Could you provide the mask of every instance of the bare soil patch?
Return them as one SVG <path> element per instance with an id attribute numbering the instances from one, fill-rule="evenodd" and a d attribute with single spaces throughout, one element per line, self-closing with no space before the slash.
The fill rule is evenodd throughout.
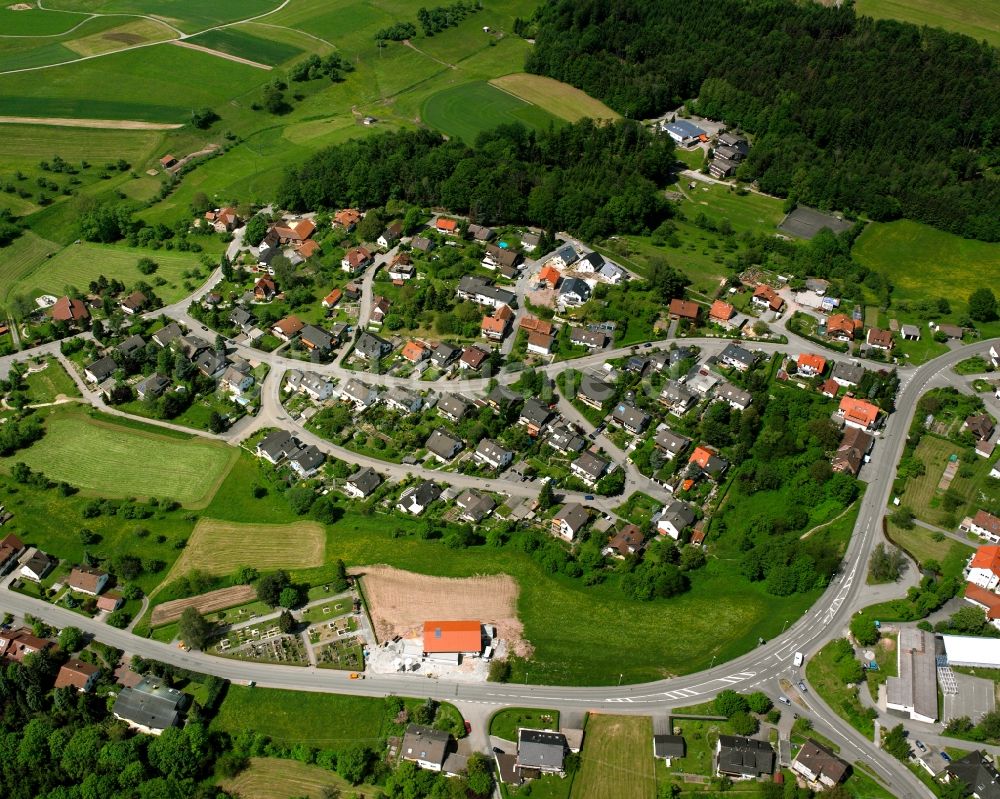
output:
<path id="1" fill-rule="evenodd" d="M 171 130 L 183 127 L 182 123 L 159 123 L 129 120 L 78 119 L 70 118 L 31 117 L 11 116 L 0 116 L 0 124 L 24 124 L 106 129 L 129 130 Z"/>
<path id="2" fill-rule="evenodd" d="M 8 10 L 17 11 L 23 11 L 32 10 L 33 6 L 29 4 L 25 3 L 16 3 L 8 6 L 7 7 Z"/>
<path id="3" fill-rule="evenodd" d="M 529 657 L 532 651 L 530 643 L 524 639 L 523 626 L 517 615 L 518 583 L 509 575 L 485 575 L 466 578 L 451 578 L 437 577 L 399 570 L 385 565 L 352 568 L 351 573 L 362 576 L 361 582 L 377 637 L 382 642 L 398 635 L 405 638 L 422 635 L 423 623 L 428 620 L 456 620 L 475 619 L 497 626 L 499 637 L 507 642 L 508 650 L 522 657 Z"/>
<path id="4" fill-rule="evenodd" d="M 202 614 L 225 609 L 253 601 L 256 597 L 256 592 L 253 586 L 243 585 L 216 590 L 196 596 L 167 602 L 155 607 L 151 615 L 151 626 L 158 626 L 179 620 L 184 610 L 188 607 L 194 607 Z"/>

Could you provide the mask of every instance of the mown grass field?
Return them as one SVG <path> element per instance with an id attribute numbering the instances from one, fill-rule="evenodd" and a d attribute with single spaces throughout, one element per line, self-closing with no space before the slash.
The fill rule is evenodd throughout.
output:
<path id="1" fill-rule="evenodd" d="M 656 795 L 656 784 L 652 751 L 652 723 L 650 717 L 619 716 L 592 714 L 588 717 L 579 773 L 574 777 L 571 799 L 653 799 Z"/>
<path id="2" fill-rule="evenodd" d="M 323 565 L 326 540 L 325 528 L 317 522 L 303 521 L 283 525 L 245 524 L 201 517 L 197 522 L 187 545 L 165 580 L 169 582 L 194 569 L 211 574 L 227 574 L 244 565 L 251 566 L 263 571 L 279 569 L 299 569 L 317 567 Z"/>
<path id="3" fill-rule="evenodd" d="M 421 116 L 423 121 L 452 137 L 460 138 L 471 145 L 479 133 L 502 124 L 520 123 L 530 128 L 545 129 L 557 123 L 557 118 L 539 107 L 511 95 L 485 82 L 479 81 L 441 91 L 431 96 L 423 105 Z"/>
<path id="4" fill-rule="evenodd" d="M 35 8 L 17 11 L 5 7 L 0 9 L 0 28 L 7 36 L 51 36 L 64 33 L 80 23 L 86 17 Z"/>
<path id="5" fill-rule="evenodd" d="M 4 165 L 0 174 L 7 179 L 14 168 L 36 168 L 40 161 L 50 161 L 57 155 L 80 170 L 80 175 L 86 174 L 86 170 L 80 169 L 82 161 L 87 160 L 94 169 L 122 158 L 134 164 L 139 164 L 152 154 L 164 134 L 157 131 L 93 129 L 78 129 L 62 127 L 17 124 L 2 126 L 2 145 L 4 156 Z M 50 173 L 50 177 L 61 177 Z"/>
<path id="6" fill-rule="evenodd" d="M 283 42 L 265 38 L 237 28 L 223 28 L 209 31 L 190 38 L 186 41 L 194 44 L 274 66 L 290 60 L 302 53 L 302 49 Z M 261 35 L 266 32 L 267 28 L 260 28 Z"/>
<path id="7" fill-rule="evenodd" d="M 46 360 L 47 365 L 44 370 L 33 372 L 25 377 L 25 383 L 27 384 L 29 401 L 34 404 L 54 402 L 59 396 L 70 397 L 79 397 L 80 393 L 75 382 L 63 367 L 59 361 L 54 358 L 50 358 Z"/>
<path id="8" fill-rule="evenodd" d="M 256 730 L 284 745 L 291 746 L 299 743 L 318 748 L 345 748 L 353 744 L 374 745 L 380 738 L 384 714 L 384 699 L 332 694 L 243 687 L 231 685 L 217 715 L 211 722 L 211 728 L 234 735 L 245 730 Z"/>
<path id="9" fill-rule="evenodd" d="M 1000 5 L 993 3 L 984 3 L 977 0 L 856 0 L 855 6 L 858 14 L 878 18 L 892 18 L 916 24 L 942 28 L 967 35 L 979 41 L 986 40 L 995 47 L 1000 47 Z"/>
<path id="10" fill-rule="evenodd" d="M 15 264 L 0 266 L 0 274 L 8 280 L 5 297 L 21 294 L 36 296 L 43 294 L 59 295 L 65 292 L 65 287 L 71 285 L 83 290 L 102 274 L 109 278 L 118 278 L 128 287 L 141 280 L 151 283 L 157 276 L 167 281 L 166 285 L 153 287 L 156 293 L 166 305 L 190 293 L 183 285 L 185 272 L 200 269 L 199 254 L 179 251 L 131 249 L 122 246 L 104 245 L 85 242 L 68 246 L 49 259 L 39 260 L 29 252 Z M 151 276 L 142 276 L 137 267 L 138 260 L 148 256 L 160 266 Z M 36 244 L 36 254 L 44 245 Z"/>
<path id="11" fill-rule="evenodd" d="M 965 311 L 969 294 L 976 288 L 989 282 L 987 276 L 1000 274 L 1000 244 L 965 239 L 910 220 L 900 220 L 888 223 L 870 223 L 855 243 L 852 254 L 860 263 L 885 275 L 894 287 L 893 300 L 917 301 L 927 299 L 946 298 L 954 311 L 961 316 Z"/>
<path id="12" fill-rule="evenodd" d="M 490 80 L 491 84 L 562 119 L 573 122 L 585 117 L 596 119 L 618 119 L 622 116 L 605 105 L 605 104 L 573 86 L 548 77 L 524 73 L 515 73 Z"/>
<path id="13" fill-rule="evenodd" d="M 192 32 L 211 26 L 262 14 L 278 7 L 281 0 L 219 0 L 208 4 L 193 0 L 96 0 L 59 0 L 58 6 L 61 10 L 105 14 L 138 14 L 159 17 L 170 22 L 186 32 Z"/>
<path id="14" fill-rule="evenodd" d="M 287 799 L 292 796 L 302 799 L 320 799 L 331 794 L 324 792 L 332 789 L 339 791 L 339 795 L 371 799 L 383 795 L 379 788 L 363 784 L 354 786 L 334 772 L 319 766 L 304 764 L 294 760 L 271 758 L 252 758 L 249 767 L 233 779 L 224 781 L 221 785 L 225 790 L 244 799 Z"/>
<path id="15" fill-rule="evenodd" d="M 65 40 L 65 46 L 74 53 L 80 56 L 90 56 L 113 52 L 136 44 L 165 41 L 176 37 L 176 32 L 163 23 L 147 19 L 132 19 L 116 25 L 107 31 Z"/>
<path id="16" fill-rule="evenodd" d="M 5 298 L 9 295 L 10 287 L 16 282 L 33 273 L 46 262 L 47 257 L 59 251 L 59 245 L 42 238 L 31 231 L 25 231 L 8 247 L 0 250 L 0 274 L 7 289 L 4 293 Z"/>
<path id="17" fill-rule="evenodd" d="M 168 497 L 189 506 L 204 502 L 211 498 L 220 480 L 224 477 L 237 453 L 226 445 L 195 438 L 181 439 L 133 426 L 121 426 L 107 417 L 94 418 L 79 410 L 60 407 L 51 410 L 47 415 L 45 436 L 30 447 L 0 461 L 8 470 L 15 461 L 22 461 L 56 480 L 63 480 L 82 489 L 111 497 Z"/>

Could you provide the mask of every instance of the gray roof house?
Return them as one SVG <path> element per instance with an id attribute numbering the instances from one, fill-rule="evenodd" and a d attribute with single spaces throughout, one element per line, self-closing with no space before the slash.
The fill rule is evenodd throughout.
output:
<path id="1" fill-rule="evenodd" d="M 514 454 L 492 439 L 482 439 L 477 446 L 473 456 L 475 461 L 496 470 L 501 470 L 511 463 Z"/>
<path id="2" fill-rule="evenodd" d="M 586 302 L 590 298 L 591 290 L 588 284 L 581 278 L 564 278 L 559 288 L 559 301 L 565 305 L 580 305 Z"/>
<path id="3" fill-rule="evenodd" d="M 775 753 L 768 742 L 741 736 L 720 735 L 716 747 L 718 774 L 733 777 L 754 779 L 760 776 L 773 774 L 775 762 Z"/>
<path id="4" fill-rule="evenodd" d="M 576 460 L 572 462 L 571 468 L 572 473 L 589 485 L 593 485 L 604 475 L 610 463 L 587 450 L 582 452 Z"/>
<path id="5" fill-rule="evenodd" d="M 658 401 L 666 406 L 672 414 L 680 416 L 687 412 L 696 401 L 696 396 L 681 384 L 674 380 L 667 380 L 660 393 Z"/>
<path id="6" fill-rule="evenodd" d="M 574 540 L 577 535 L 590 519 L 590 514 L 586 507 L 578 503 L 567 503 L 554 515 L 551 521 L 552 532 L 570 541 Z"/>
<path id="7" fill-rule="evenodd" d="M 659 532 L 678 541 L 682 532 L 694 522 L 696 517 L 693 508 L 685 502 L 678 500 L 673 500 L 658 513 L 654 515 L 653 520 Z"/>
<path id="8" fill-rule="evenodd" d="M 396 506 L 400 511 L 414 515 L 420 515 L 429 505 L 440 497 L 442 489 L 433 482 L 428 480 L 423 482 L 418 485 L 407 488 L 400 496 Z"/>
<path id="9" fill-rule="evenodd" d="M 545 425 L 552 416 L 552 413 L 549 407 L 538 399 L 531 397 L 525 403 L 520 412 L 519 424 L 527 426 L 530 434 L 533 430 L 536 435 Z"/>
<path id="10" fill-rule="evenodd" d="M 474 489 L 467 489 L 458 496 L 455 502 L 460 511 L 460 518 L 471 523 L 478 523 L 492 512 L 496 505 L 493 498 Z"/>
<path id="11" fill-rule="evenodd" d="M 340 399 L 346 401 L 353 403 L 356 409 L 360 410 L 369 407 L 377 401 L 378 395 L 376 391 L 366 384 L 355 378 L 351 378 L 341 387 Z"/>
<path id="12" fill-rule="evenodd" d="M 515 766 L 516 770 L 536 770 L 545 773 L 553 773 L 562 774 L 564 767 L 564 761 L 568 748 L 566 738 L 562 733 L 544 730 L 519 728 L 517 758 Z"/>
<path id="13" fill-rule="evenodd" d="M 984 751 L 973 751 L 959 759 L 953 760 L 946 770 L 948 783 L 953 779 L 963 782 L 968 787 L 972 796 L 981 799 L 1000 799 L 1000 775 L 991 758 Z"/>
<path id="14" fill-rule="evenodd" d="M 580 386 L 576 397 L 586 404 L 599 410 L 603 408 L 604 403 L 609 401 L 615 396 L 615 387 L 608 384 L 599 378 L 585 373 L 581 379 Z"/>
<path id="15" fill-rule="evenodd" d="M 676 433 L 668 429 L 658 430 L 653 439 L 655 447 L 663 452 L 668 460 L 672 460 L 678 455 L 685 451 L 691 442 L 691 439 Z"/>
<path id="16" fill-rule="evenodd" d="M 431 361 L 433 365 L 439 368 L 443 368 L 456 360 L 461 354 L 461 348 L 455 347 L 444 342 L 440 342 L 434 349 L 431 355 Z"/>
<path id="17" fill-rule="evenodd" d="M 421 768 L 437 772 L 441 772 L 446 756 L 450 737 L 448 733 L 425 726 L 413 724 L 409 724 L 406 729 L 401 746 L 400 755 L 402 759 L 414 762 Z"/>
<path id="18" fill-rule="evenodd" d="M 144 400 L 148 398 L 155 398 L 161 396 L 171 384 L 170 379 L 157 373 L 155 373 L 138 382 L 135 387 L 135 391 L 140 400 Z"/>
<path id="19" fill-rule="evenodd" d="M 715 398 L 727 402 L 733 409 L 744 410 L 752 403 L 752 396 L 749 392 L 739 388 L 729 383 L 725 383 L 715 389 Z"/>
<path id="20" fill-rule="evenodd" d="M 474 275 L 465 275 L 460 280 L 455 293 L 461 298 L 470 300 L 479 304 L 497 308 L 503 305 L 513 306 L 516 299 L 515 293 L 505 289 L 498 288 L 489 281 Z"/>
<path id="21" fill-rule="evenodd" d="M 471 406 L 472 404 L 455 394 L 448 394 L 438 402 L 437 407 L 439 413 L 454 422 L 460 421 Z"/>
<path id="22" fill-rule="evenodd" d="M 579 257 L 574 247 L 570 244 L 565 244 L 556 251 L 551 260 L 552 261 L 565 267 L 575 263 Z"/>
<path id="23" fill-rule="evenodd" d="M 611 418 L 612 422 L 622 427 L 629 432 L 634 434 L 638 434 L 644 431 L 652 418 L 646 412 L 629 403 L 623 402 L 618 402 L 612 411 Z"/>
<path id="24" fill-rule="evenodd" d="M 378 361 L 392 351 L 392 345 L 387 341 L 378 336 L 366 331 L 361 333 L 355 345 L 355 352 L 358 356 L 370 361 Z"/>
<path id="25" fill-rule="evenodd" d="M 445 462 L 454 458 L 464 445 L 463 441 L 440 428 L 434 430 L 425 443 L 426 449 L 441 462 Z"/>
<path id="26" fill-rule="evenodd" d="M 177 322 L 171 322 L 171 323 L 152 334 L 152 339 L 159 347 L 167 347 L 176 339 L 182 336 L 183 332 Z"/>
<path id="27" fill-rule="evenodd" d="M 364 467 L 348 478 L 343 489 L 353 498 L 362 499 L 368 496 L 382 483 L 382 477 L 370 467 Z"/>
<path id="28" fill-rule="evenodd" d="M 254 315 L 242 307 L 237 306 L 229 313 L 228 321 L 245 332 L 254 326 L 256 321 Z"/>
<path id="29" fill-rule="evenodd" d="M 289 454 L 288 459 L 289 464 L 294 471 L 302 478 L 307 478 L 313 476 L 325 461 L 325 454 L 313 445 L 305 445 Z"/>
<path id="30" fill-rule="evenodd" d="M 258 457 L 263 457 L 273 464 L 277 464 L 290 453 L 298 449 L 299 444 L 296 438 L 286 430 L 275 430 L 269 434 L 256 445 L 256 453 Z"/>
<path id="31" fill-rule="evenodd" d="M 554 449 L 564 454 L 581 451 L 586 446 L 586 440 L 578 433 L 573 429 L 565 424 L 561 423 L 550 425 L 549 434 L 545 442 Z"/>
<path id="32" fill-rule="evenodd" d="M 677 735 L 669 735 L 664 734 L 653 736 L 653 746 L 654 758 L 664 759 L 669 767 L 672 758 L 681 758 L 685 756 L 686 752 L 686 743 L 684 737 Z"/>
<path id="33" fill-rule="evenodd" d="M 399 386 L 395 386 L 388 391 L 383 397 L 385 404 L 389 407 L 402 413 L 414 413 L 420 410 L 423 403 L 423 399 L 418 393 Z"/>
<path id="34" fill-rule="evenodd" d="M 198 371 L 207 377 L 212 378 L 217 378 L 224 372 L 228 362 L 225 354 L 210 349 L 201 351 L 194 360 L 193 362 Z"/>
<path id="35" fill-rule="evenodd" d="M 139 335 L 132 335 L 125 339 L 115 347 L 115 350 L 123 356 L 128 356 L 144 348 L 146 344 L 145 340 Z"/>
<path id="36" fill-rule="evenodd" d="M 181 710 L 186 703 L 186 694 L 176 689 L 167 687 L 158 679 L 147 676 L 136 686 L 122 688 L 114 703 L 112 711 L 115 717 L 126 722 L 131 727 L 147 734 L 158 735 L 168 728 L 179 724 Z"/>
<path id="37" fill-rule="evenodd" d="M 599 349 L 604 347 L 608 344 L 609 338 L 605 333 L 598 331 L 593 331 L 580 327 L 572 327 L 570 334 L 570 342 L 574 345 L 583 346 L 589 349 Z"/>
<path id="38" fill-rule="evenodd" d="M 733 367 L 740 371 L 747 371 L 753 366 L 756 360 L 755 354 L 740 345 L 733 343 L 729 343 L 724 349 L 718 359 L 724 364 Z"/>
<path id="39" fill-rule="evenodd" d="M 118 366 L 115 360 L 109 356 L 105 356 L 92 363 L 85 368 L 84 374 L 88 381 L 99 384 L 111 376 L 117 370 Z"/>
<path id="40" fill-rule="evenodd" d="M 832 379 L 840 385 L 847 387 L 858 385 L 864 376 L 866 370 L 859 362 L 839 361 L 835 363 L 832 373 Z"/>

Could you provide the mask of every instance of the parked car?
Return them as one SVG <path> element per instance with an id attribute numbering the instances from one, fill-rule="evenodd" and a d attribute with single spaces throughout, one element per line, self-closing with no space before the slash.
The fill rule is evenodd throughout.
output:
<path id="1" fill-rule="evenodd" d="M 784 704 L 791 706 L 791 700 L 784 696 L 780 696 L 778 700 Z"/>
<path id="2" fill-rule="evenodd" d="M 586 496 L 585 494 L 585 500 L 592 501 L 595 499 L 595 496 L 591 494 L 587 494 Z"/>
<path id="3" fill-rule="evenodd" d="M 918 749 L 922 752 L 926 752 L 926 748 L 924 744 L 919 740 L 915 740 L 914 743 Z"/>

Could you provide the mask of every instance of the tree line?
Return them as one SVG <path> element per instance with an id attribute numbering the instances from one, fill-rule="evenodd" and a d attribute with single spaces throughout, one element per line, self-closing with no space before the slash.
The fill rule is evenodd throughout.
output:
<path id="1" fill-rule="evenodd" d="M 990 241 L 1000 241 L 1000 184 L 994 175 L 1000 137 L 1000 63 L 996 49 L 961 35 L 894 21 L 858 17 L 851 3 L 836 7 L 788 1 L 721 0 L 710 4 L 693 4 L 679 0 L 644 0 L 614 5 L 599 0 L 553 0 L 536 12 L 537 38 L 527 60 L 526 70 L 572 83 L 631 118 L 649 118 L 675 109 L 688 100 L 688 109 L 755 134 L 749 157 L 737 177 L 757 181 L 764 191 L 811 204 L 863 212 L 877 221 L 906 216 L 963 236 Z"/>
<path id="2" fill-rule="evenodd" d="M 382 205 L 392 198 L 424 207 L 443 206 L 483 224 L 530 223 L 548 230 L 570 230 L 585 238 L 600 238 L 616 232 L 643 233 L 652 230 L 670 215 L 670 207 L 657 188 L 665 183 L 674 161 L 672 143 L 629 120 L 601 126 L 587 120 L 537 133 L 518 125 L 503 126 L 478 136 L 474 148 L 427 130 L 392 132 L 331 147 L 314 154 L 300 168 L 286 174 L 276 198 L 278 204 L 296 212 L 354 206 L 369 208 Z"/>

